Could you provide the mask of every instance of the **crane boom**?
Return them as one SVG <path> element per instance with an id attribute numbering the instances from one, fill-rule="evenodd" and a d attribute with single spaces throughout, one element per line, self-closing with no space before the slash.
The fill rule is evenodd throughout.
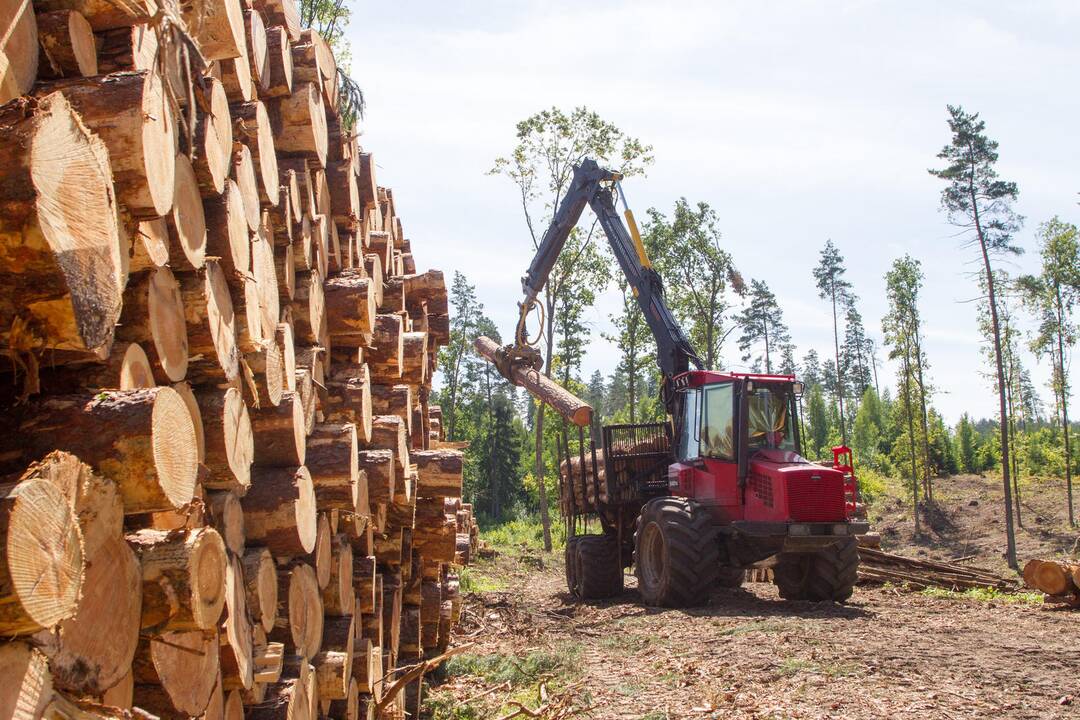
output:
<path id="1" fill-rule="evenodd" d="M 701 370 L 701 361 L 667 304 L 661 278 L 651 265 L 636 230 L 632 215 L 627 208 L 626 216 L 633 232 L 627 230 L 614 205 L 620 174 L 601 168 L 593 159 L 584 159 L 575 169 L 572 181 L 538 247 L 535 255 L 521 283 L 525 297 L 520 306 L 520 316 L 515 335 L 515 345 L 505 349 L 510 358 L 521 359 L 528 357 L 525 329 L 525 318 L 534 305 L 585 206 L 589 205 L 597 217 L 615 257 L 635 296 L 657 345 L 657 362 L 667 384 L 673 377 L 694 367 Z"/>

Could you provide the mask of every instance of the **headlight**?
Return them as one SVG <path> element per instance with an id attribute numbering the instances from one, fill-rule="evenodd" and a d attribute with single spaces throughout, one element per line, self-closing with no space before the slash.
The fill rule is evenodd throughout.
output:
<path id="1" fill-rule="evenodd" d="M 789 534 L 793 536 L 810 536 L 810 526 L 806 524 L 791 524 L 789 527 Z"/>

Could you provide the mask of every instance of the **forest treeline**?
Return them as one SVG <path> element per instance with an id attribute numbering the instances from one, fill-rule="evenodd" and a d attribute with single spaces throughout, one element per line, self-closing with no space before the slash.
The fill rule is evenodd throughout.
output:
<path id="1" fill-rule="evenodd" d="M 863 318 L 858 291 L 835 244 L 825 238 L 806 289 L 813 287 L 832 320 L 832 342 L 824 347 L 796 348 L 782 306 L 764 278 L 745 278 L 721 243 L 720 220 L 707 202 L 680 199 L 670 211 L 649 209 L 642 225 L 642 240 L 664 282 L 668 301 L 708 368 L 721 369 L 726 351 L 737 348 L 744 366 L 757 372 L 795 374 L 806 386 L 800 402 L 805 456 L 829 460 L 832 446 L 845 443 L 853 449 L 865 490 L 873 491 L 878 474 L 904 480 L 915 509 L 932 500 L 937 479 L 959 472 L 993 472 L 1003 477 L 1012 558 L 1012 514 L 1026 477 L 1062 478 L 1062 501 L 1073 524 L 1072 475 L 1080 468 L 1071 447 L 1070 354 L 1076 340 L 1075 309 L 1080 293 L 1080 234 L 1074 225 L 1054 216 L 1027 233 L 1013 208 L 1019 188 L 996 175 L 997 143 L 989 139 L 979 115 L 948 107 L 948 140 L 930 173 L 942 181 L 941 206 L 975 263 L 971 290 L 978 295 L 987 392 L 997 394 L 1001 411 L 992 418 L 963 418 L 948 425 L 935 407 L 934 367 L 925 347 L 926 324 L 921 297 L 924 276 L 919 259 L 906 255 L 893 259 L 885 274 L 888 308 L 884 318 Z M 483 514 L 495 521 L 539 509 L 546 522 L 554 500 L 553 481 L 563 423 L 506 382 L 472 351 L 472 340 L 481 333 L 504 343 L 468 278 L 456 272 L 451 286 L 452 340 L 440 353 L 441 381 L 434 400 L 442 406 L 447 439 L 469 442 L 465 492 Z M 542 295 L 544 321 L 536 338 L 545 358 L 544 372 L 587 400 L 596 409 L 595 423 L 643 422 L 662 418 L 652 336 L 595 223 L 582 222 L 571 236 Z M 490 171 L 514 183 L 535 246 L 567 186 L 575 163 L 590 156 L 631 176 L 641 174 L 653 162 L 652 148 L 582 107 L 567 114 L 553 107 L 517 124 L 517 146 Z M 613 286 L 622 292 L 622 309 L 611 316 L 610 340 L 619 356 L 613 373 L 582 376 L 582 362 L 591 331 L 585 315 L 600 293 Z M 1039 254 L 1039 272 L 1017 276 L 1001 259 L 1027 251 Z M 1029 372 L 1036 362 L 1051 367 L 1049 387 L 1036 387 Z"/>

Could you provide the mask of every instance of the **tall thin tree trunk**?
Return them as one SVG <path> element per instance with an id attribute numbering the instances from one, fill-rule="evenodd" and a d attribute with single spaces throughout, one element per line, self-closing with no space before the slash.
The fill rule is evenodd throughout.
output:
<path id="1" fill-rule="evenodd" d="M 920 534 L 919 503 L 919 483 L 916 458 L 916 444 L 914 428 L 913 410 L 911 404 L 911 375 L 909 355 L 909 349 L 905 348 L 903 357 L 904 377 L 903 389 L 904 395 L 904 407 L 907 420 L 910 448 L 911 474 L 913 501 L 914 533 L 917 538 Z"/>
<path id="2" fill-rule="evenodd" d="M 835 281 L 831 293 L 832 310 L 834 326 L 834 340 L 836 383 L 836 392 L 839 408 L 842 442 L 843 445 L 847 446 L 846 431 L 846 426 L 844 410 L 843 386 L 841 378 L 841 372 L 840 357 L 838 335 L 838 323 L 836 307 L 836 298 Z"/>
<path id="3" fill-rule="evenodd" d="M 977 234 L 983 258 L 987 284 L 998 388 L 1004 500 L 1004 510 L 1007 539 L 1006 557 L 1009 567 L 1016 570 L 1018 566 L 1016 555 L 1015 531 L 1013 526 L 1010 472 L 1010 451 L 1004 363 L 994 280 L 984 233 L 982 229 L 978 208 L 978 200 L 972 187 L 970 193 Z"/>
<path id="4" fill-rule="evenodd" d="M 1061 412 L 1062 416 L 1065 459 L 1065 472 L 1067 492 L 1068 515 L 1070 527 L 1076 525 L 1074 507 L 1072 477 L 1072 462 L 1069 429 L 1067 393 L 1067 381 L 1064 365 L 1064 346 L 1062 329 L 1064 325 L 1064 315 L 1060 287 L 1055 288 L 1058 325 L 1057 341 L 1058 345 L 1058 382 L 1060 386 Z"/>
<path id="5" fill-rule="evenodd" d="M 763 328 L 765 348 L 765 352 L 766 370 L 767 374 L 772 374 L 770 355 L 768 328 L 767 320 L 763 320 Z"/>
<path id="6" fill-rule="evenodd" d="M 913 317 L 916 321 L 913 330 L 916 369 L 920 403 L 921 425 L 923 436 L 924 476 L 924 495 L 928 501 L 933 501 L 933 493 L 930 469 L 930 453 L 928 429 L 928 414 L 926 402 L 926 392 L 924 382 L 921 346 L 917 316 L 916 317 L 912 308 Z"/>

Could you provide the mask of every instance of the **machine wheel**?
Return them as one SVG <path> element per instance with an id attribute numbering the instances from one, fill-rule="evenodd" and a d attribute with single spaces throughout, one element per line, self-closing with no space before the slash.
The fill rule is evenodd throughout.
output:
<path id="1" fill-rule="evenodd" d="M 780 561 L 774 568 L 774 581 L 781 597 L 790 600 L 825 601 L 843 602 L 851 597 L 857 577 L 859 558 L 857 543 L 854 538 L 845 538 L 817 553 L 781 555 Z"/>
<path id="2" fill-rule="evenodd" d="M 583 599 L 601 599 L 613 597 L 623 591 L 623 574 L 617 544 L 614 538 L 604 535 L 586 535 L 577 538 L 577 554 L 578 562 L 575 570 L 577 589 L 577 595 Z"/>
<path id="3" fill-rule="evenodd" d="M 728 588 L 738 588 L 742 586 L 746 576 L 746 570 L 739 568 L 728 566 L 721 566 L 719 570 L 718 586 Z"/>
<path id="4" fill-rule="evenodd" d="M 579 562 L 578 553 L 578 536 L 575 536 L 567 538 L 564 554 L 565 566 L 565 573 L 568 592 L 575 597 L 579 595 L 578 582 L 577 578 L 578 576 L 577 570 Z"/>
<path id="5" fill-rule="evenodd" d="M 642 598 L 646 604 L 679 607 L 702 605 L 708 601 L 710 591 L 716 586 L 720 570 L 718 533 L 712 519 L 705 510 L 690 500 L 674 497 L 655 498 L 646 505 L 638 519 L 635 534 L 635 572 Z"/>

